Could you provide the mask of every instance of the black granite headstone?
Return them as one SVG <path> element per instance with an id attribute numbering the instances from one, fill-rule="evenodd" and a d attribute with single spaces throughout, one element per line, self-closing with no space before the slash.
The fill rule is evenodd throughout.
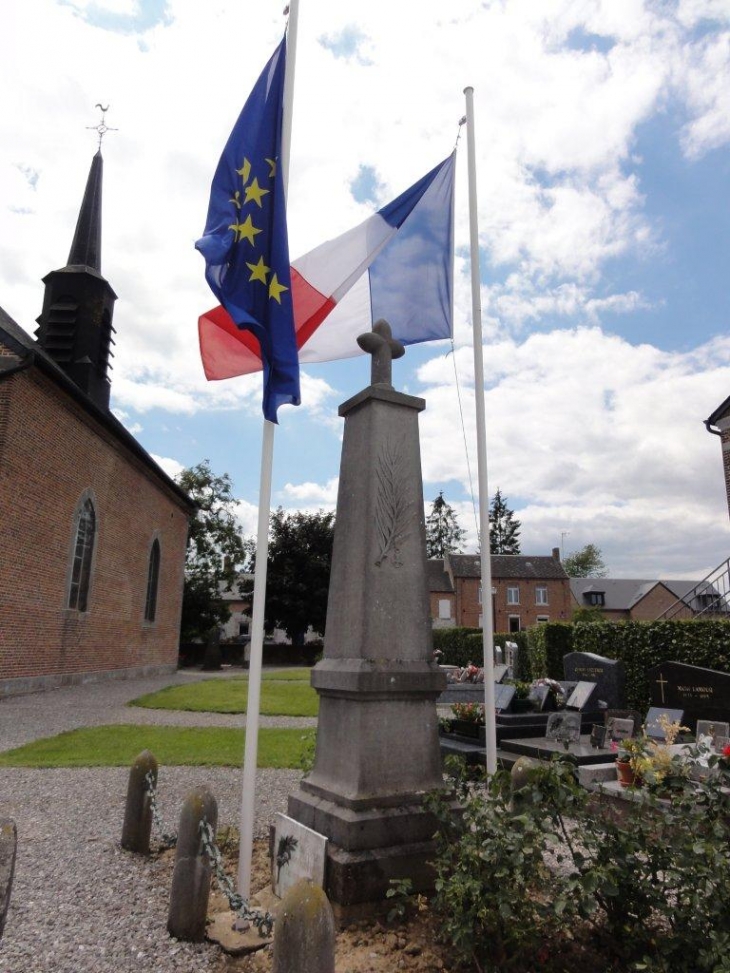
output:
<path id="1" fill-rule="evenodd" d="M 599 700 L 603 702 L 610 708 L 622 707 L 625 703 L 625 676 L 624 667 L 622 661 L 606 658 L 593 653 L 581 652 L 573 652 L 565 655 L 563 659 L 564 672 L 566 680 L 588 682 L 594 682 L 597 687 L 596 696 L 593 701 Z"/>
<path id="2" fill-rule="evenodd" d="M 683 711 L 683 722 L 694 732 L 697 720 L 727 721 L 730 717 L 730 674 L 675 662 L 665 662 L 648 670 L 648 676 L 652 706 L 679 710 Z"/>
<path id="3" fill-rule="evenodd" d="M 566 702 L 566 708 L 581 711 L 587 709 L 590 703 L 595 699 L 596 688 L 596 683 L 592 682 L 579 682 Z"/>
<path id="4" fill-rule="evenodd" d="M 532 703 L 535 710 L 539 712 L 546 712 L 555 708 L 554 702 L 554 698 L 548 686 L 540 685 L 532 687 L 529 694 L 529 698 Z"/>

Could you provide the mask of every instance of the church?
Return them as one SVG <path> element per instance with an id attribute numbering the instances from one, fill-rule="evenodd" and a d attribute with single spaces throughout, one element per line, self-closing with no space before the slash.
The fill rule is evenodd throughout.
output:
<path id="1" fill-rule="evenodd" d="M 0 696 L 55 687 L 72 682 L 174 671 L 177 665 L 186 542 L 194 504 L 109 410 L 115 293 L 101 272 L 101 214 L 103 162 L 100 149 L 93 158 L 67 264 L 44 277 L 45 292 L 35 340 L 0 308 Z"/>

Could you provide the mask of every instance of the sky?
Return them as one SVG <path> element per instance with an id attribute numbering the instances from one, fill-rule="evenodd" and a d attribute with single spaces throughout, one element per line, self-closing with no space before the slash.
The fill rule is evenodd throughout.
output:
<path id="1" fill-rule="evenodd" d="M 419 423 L 426 510 L 441 490 L 468 534 L 464 551 L 475 550 L 477 475 L 466 149 L 464 87 L 473 86 L 489 494 L 499 488 L 521 523 L 521 552 L 536 555 L 598 545 L 613 578 L 701 578 L 729 556 L 730 531 L 719 438 L 708 433 L 703 422 L 730 394 L 730 206 L 730 0 L 402 0 L 397 4 L 374 0 L 300 0 L 288 206 L 289 246 L 292 259 L 356 225 L 420 178 L 457 147 L 453 340 L 413 346 L 393 368 L 394 386 L 427 401 Z M 99 105 L 109 106 L 105 119 L 102 271 L 118 294 L 111 406 L 116 415 L 171 475 L 204 459 L 231 478 L 243 533 L 255 533 L 262 430 L 260 375 L 206 383 L 197 346 L 197 317 L 214 305 L 194 243 L 204 228 L 211 179 L 223 147 L 250 89 L 285 31 L 284 2 L 207 0 L 20 0 L 0 6 L 0 306 L 31 334 L 43 300 L 42 276 L 66 262 L 101 118 Z M 335 508 L 343 424 L 337 406 L 370 382 L 367 358 L 303 368 L 301 406 L 281 408 L 275 437 L 272 504 L 291 511 Z"/>

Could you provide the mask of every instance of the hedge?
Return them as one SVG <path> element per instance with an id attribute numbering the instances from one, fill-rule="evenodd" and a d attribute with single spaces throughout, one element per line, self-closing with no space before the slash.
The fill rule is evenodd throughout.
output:
<path id="1" fill-rule="evenodd" d="M 470 662 L 481 666 L 483 659 L 483 637 L 482 630 L 477 628 L 457 627 L 453 628 L 434 629 L 433 634 L 434 649 L 439 649 L 443 654 L 440 660 L 441 664 L 464 667 Z M 520 650 L 515 678 L 528 680 L 529 676 L 527 669 L 529 664 L 528 633 L 524 631 L 516 633 L 494 633 L 494 646 L 500 646 L 504 652 L 504 644 L 507 640 L 516 643 Z"/>

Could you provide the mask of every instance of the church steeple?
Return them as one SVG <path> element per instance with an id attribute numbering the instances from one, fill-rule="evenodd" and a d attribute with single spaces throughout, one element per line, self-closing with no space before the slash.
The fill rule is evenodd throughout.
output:
<path id="1" fill-rule="evenodd" d="M 116 294 L 101 273 L 101 214 L 103 161 L 100 149 L 93 158 L 66 268 L 50 272 L 43 280 L 46 286 L 42 313 L 37 320 L 39 325 L 36 334 L 40 345 L 84 392 L 101 408 L 109 409 L 110 381 L 108 375 L 114 331 L 112 319 Z"/>
<path id="2" fill-rule="evenodd" d="M 93 158 L 68 260 L 68 266 L 87 266 L 101 273 L 101 215 L 103 160 L 100 149 Z"/>

